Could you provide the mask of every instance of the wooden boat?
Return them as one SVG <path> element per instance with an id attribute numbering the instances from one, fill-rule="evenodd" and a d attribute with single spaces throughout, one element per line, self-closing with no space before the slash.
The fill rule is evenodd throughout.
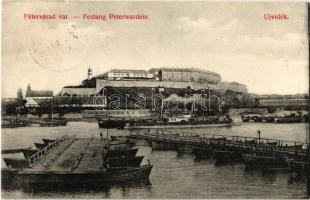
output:
<path id="1" fill-rule="evenodd" d="M 263 116 L 262 118 L 262 122 L 265 123 L 273 123 L 275 121 L 275 117 L 271 116 Z"/>
<path id="2" fill-rule="evenodd" d="M 15 149 L 7 149 L 1 150 L 1 154 L 11 154 L 18 153 L 22 153 L 24 149 L 25 150 L 32 148 L 30 146 L 29 148 L 25 148 Z"/>
<path id="3" fill-rule="evenodd" d="M 47 139 L 43 138 L 42 141 L 45 143 L 43 144 L 47 144 L 57 141 L 54 139 Z"/>
<path id="4" fill-rule="evenodd" d="M 242 122 L 249 122 L 250 120 L 250 116 L 246 116 L 242 115 L 241 118 L 242 118 Z"/>
<path id="5" fill-rule="evenodd" d="M 28 159 L 29 158 L 34 154 L 38 152 L 38 150 L 30 149 L 23 149 L 22 152 L 23 153 L 25 158 Z"/>
<path id="6" fill-rule="evenodd" d="M 1 128 L 12 128 L 25 127 L 29 125 L 30 124 L 26 121 L 18 120 L 19 119 L 15 119 L 13 120 L 2 120 L 1 124 Z"/>
<path id="7" fill-rule="evenodd" d="M 127 121 L 119 119 L 115 120 L 117 119 L 98 119 L 98 124 L 100 128 L 110 129 L 115 128 L 124 129 L 124 128 L 126 125 Z"/>
<path id="8" fill-rule="evenodd" d="M 114 150 L 108 150 L 106 154 L 105 155 L 106 158 L 119 157 L 135 157 L 136 153 L 137 153 L 138 149 L 118 149 Z"/>
<path id="9" fill-rule="evenodd" d="M 43 120 L 39 122 L 39 126 L 42 127 L 53 127 L 62 126 L 66 126 L 67 122 L 66 120 Z"/>
<path id="10" fill-rule="evenodd" d="M 118 167 L 139 167 L 144 157 L 145 156 L 139 156 L 135 157 L 128 157 L 130 158 L 124 157 L 118 157 L 108 158 L 106 162 L 109 168 Z"/>
<path id="11" fill-rule="evenodd" d="M 3 158 L 4 161 L 7 167 L 11 168 L 20 169 L 24 168 L 29 167 L 29 161 L 25 159 L 21 159 L 9 158 Z"/>
<path id="12" fill-rule="evenodd" d="M 143 180 L 148 180 L 153 166 L 152 165 L 140 166 L 142 167 L 132 168 L 110 169 L 99 171 L 43 171 L 23 170 L 19 171 L 18 174 L 21 186 L 22 187 L 29 187 L 34 186 L 37 184 L 55 185 L 62 184 L 66 185 L 67 184 L 71 185 L 72 184 L 82 184 L 105 183 L 120 183 L 132 181 Z"/>
<path id="13" fill-rule="evenodd" d="M 262 122 L 263 117 L 261 116 L 263 115 L 257 114 L 246 114 L 248 115 L 243 115 L 241 116 L 242 122 Z"/>
<path id="14" fill-rule="evenodd" d="M 81 185 L 85 186 L 89 185 L 109 183 L 109 184 L 114 183 L 120 184 L 122 183 L 140 181 L 149 181 L 149 176 L 151 172 L 153 165 L 148 165 L 135 168 L 129 168 L 109 169 L 101 171 L 81 171 L 83 172 L 75 171 L 33 171 L 27 170 L 5 169 L 1 169 L 1 180 L 4 187 L 15 188 L 30 188 L 36 188 L 43 185 L 46 187 L 51 187 L 53 188 L 60 185 L 64 186 L 73 185 Z"/>
<path id="15" fill-rule="evenodd" d="M 66 187 L 71 184 L 84 185 L 90 185 L 94 183 L 109 183 L 114 182 L 118 184 L 121 184 L 127 181 L 131 182 L 135 181 L 148 179 L 153 165 L 143 166 L 137 166 L 141 164 L 143 158 L 142 156 L 134 158 L 138 150 L 139 149 L 126 149 L 110 151 L 106 151 L 106 147 L 102 149 L 102 145 L 98 145 L 96 144 L 103 142 L 98 138 L 89 138 L 87 145 L 85 142 L 82 154 L 74 148 L 70 148 L 65 151 L 57 152 L 59 150 L 51 151 L 49 155 L 43 153 L 43 150 L 39 151 L 31 149 L 23 150 L 24 155 L 28 160 L 24 159 L 21 163 L 24 164 L 31 161 L 31 168 L 25 168 L 20 165 L 20 160 L 5 160 L 8 164 L 12 163 L 16 164 L 17 169 L 10 168 L 2 171 L 5 176 L 6 185 L 10 185 L 10 183 L 6 183 L 11 181 L 12 185 L 17 184 L 23 187 L 27 187 L 31 185 L 42 186 L 57 185 L 62 184 Z M 49 159 L 49 156 L 57 156 L 58 161 L 61 161 L 62 164 L 60 169 L 52 170 L 47 166 L 51 166 L 55 160 L 53 160 L 42 168 L 42 163 L 36 162 L 46 158 Z M 67 137 L 64 136 L 58 140 L 65 142 L 58 144 L 68 148 Z M 76 158 L 70 160 L 63 158 L 63 154 Z M 105 164 L 108 159 L 110 159 L 110 166 Z M 88 154 L 87 159 L 82 159 L 86 153 Z M 39 156 L 31 157 L 35 152 Z M 96 154 L 103 151 L 107 154 Z M 79 139 L 84 142 L 84 138 Z M 40 144 L 44 146 L 49 144 Z M 90 142 L 94 140 L 98 142 Z M 103 146 L 107 146 L 105 142 Z M 59 153 L 65 153 L 60 155 Z M 79 164 L 82 167 L 78 167 Z M 41 148 L 37 145 L 38 148 Z"/>
<path id="16" fill-rule="evenodd" d="M 303 122 L 303 118 L 299 116 L 296 116 L 292 115 L 290 116 L 276 117 L 275 120 L 276 123 L 299 123 Z"/>
<path id="17" fill-rule="evenodd" d="M 193 148 L 193 153 L 196 159 L 200 160 L 201 159 L 208 159 L 212 157 L 213 153 L 213 149 L 210 147 L 196 147 L 198 148 Z"/>
<path id="18" fill-rule="evenodd" d="M 252 118 L 254 122 L 262 122 L 262 118 L 263 120 L 262 116 L 255 116 Z"/>
<path id="19" fill-rule="evenodd" d="M 238 162 L 242 161 L 242 155 L 239 153 L 235 151 L 223 150 L 214 150 L 214 157 L 216 161 L 216 163 L 220 164 L 221 163 Z"/>
<path id="20" fill-rule="evenodd" d="M 279 157 L 273 157 L 263 156 L 252 154 L 243 154 L 242 156 L 247 169 L 263 169 L 261 170 L 268 169 L 282 169 L 287 168 L 287 164 L 285 160 L 283 158 Z"/>
<path id="21" fill-rule="evenodd" d="M 38 143 L 34 143 L 35 147 L 39 150 L 40 150 L 46 147 L 48 144 L 43 143 L 45 144 Z"/>

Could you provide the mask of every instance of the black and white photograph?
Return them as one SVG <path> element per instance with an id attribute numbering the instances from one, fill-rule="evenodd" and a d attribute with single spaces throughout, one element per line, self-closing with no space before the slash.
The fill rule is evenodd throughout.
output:
<path id="1" fill-rule="evenodd" d="M 1 198 L 7 199 L 211 199 L 310 199 L 309 90 L 309 20 L 310 6 L 308 2 L 184 1 L 133 1 L 13 0 L 2 0 L 1 49 Z"/>

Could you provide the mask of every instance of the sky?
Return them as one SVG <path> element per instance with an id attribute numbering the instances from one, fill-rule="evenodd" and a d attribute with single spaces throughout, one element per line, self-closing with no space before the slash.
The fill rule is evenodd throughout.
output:
<path id="1" fill-rule="evenodd" d="M 308 93 L 308 52 L 306 3 L 292 3 L 209 2 L 172 2 L 102 2 L 44 1 L 12 2 L 5 1 L 3 5 L 2 22 L 2 97 L 16 97 L 17 89 L 22 88 L 24 92 L 29 82 L 33 90 L 53 90 L 56 95 L 64 85 L 79 85 L 87 76 L 87 69 L 91 67 L 95 75 L 114 69 L 149 69 L 153 67 L 194 67 L 219 73 L 224 81 L 238 82 L 247 85 L 249 93 L 266 94 L 285 94 Z M 109 15 L 110 13 L 117 14 L 148 14 L 149 20 L 84 20 L 80 18 L 64 20 L 24 20 L 24 14 L 45 14 L 67 14 L 71 16 L 81 16 L 85 14 Z M 265 21 L 264 14 L 287 14 L 289 20 L 283 20 Z"/>

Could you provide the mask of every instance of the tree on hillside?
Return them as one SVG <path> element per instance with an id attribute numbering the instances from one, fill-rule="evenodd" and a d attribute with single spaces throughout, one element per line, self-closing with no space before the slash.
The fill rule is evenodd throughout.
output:
<path id="1" fill-rule="evenodd" d="M 17 98 L 20 100 L 24 99 L 23 98 L 22 90 L 20 87 L 17 92 Z"/>
<path id="2" fill-rule="evenodd" d="M 22 90 L 20 87 L 17 92 L 17 106 L 23 106 L 24 102 L 23 99 L 23 95 Z"/>

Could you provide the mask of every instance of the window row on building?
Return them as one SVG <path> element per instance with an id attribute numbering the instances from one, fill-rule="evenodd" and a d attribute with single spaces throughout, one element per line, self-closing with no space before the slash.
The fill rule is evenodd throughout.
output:
<path id="1" fill-rule="evenodd" d="M 154 78 L 154 74 L 151 73 L 147 71 L 143 70 L 111 70 L 107 73 L 107 77 L 110 79 L 125 78 L 143 78 L 143 79 L 147 78 L 151 79 Z"/>
<path id="2" fill-rule="evenodd" d="M 162 68 L 161 77 L 162 81 L 179 81 L 184 82 L 182 81 L 189 82 L 191 81 L 196 82 L 206 82 L 214 84 L 218 84 L 221 80 L 221 76 L 218 74 L 213 72 L 205 71 L 199 69 L 191 68 L 186 69 L 170 68 Z"/>
<path id="3" fill-rule="evenodd" d="M 308 99 L 260 99 L 259 102 L 260 106 L 287 106 L 294 105 L 303 106 L 307 106 L 309 102 Z"/>

